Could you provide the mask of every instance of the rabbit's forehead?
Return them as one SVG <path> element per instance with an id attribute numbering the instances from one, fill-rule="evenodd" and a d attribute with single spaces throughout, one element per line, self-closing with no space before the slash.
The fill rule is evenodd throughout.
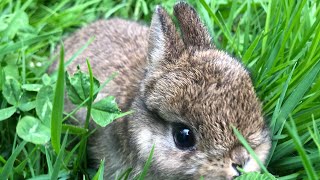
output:
<path id="1" fill-rule="evenodd" d="M 213 72 L 210 76 L 199 70 L 191 68 L 187 71 L 177 71 L 169 72 L 153 82 L 152 88 L 147 89 L 146 97 L 146 103 L 151 109 L 166 110 L 166 113 L 170 112 L 174 114 L 193 116 L 193 118 L 198 119 L 198 121 L 207 122 L 211 120 L 216 121 L 222 121 L 228 119 L 233 120 L 246 119 L 252 114 L 260 114 L 260 105 L 256 97 L 251 81 L 248 77 L 242 77 L 236 73 L 234 74 L 219 70 L 217 72 Z M 221 73 L 226 73 L 227 76 L 220 76 Z M 235 78 L 229 78 L 227 75 L 237 77 Z M 216 73 L 220 75 L 213 75 Z"/>
<path id="2" fill-rule="evenodd" d="M 204 139 L 210 139 L 210 136 L 224 136 L 227 134 L 233 134 L 233 132 L 230 125 L 232 124 L 237 127 L 244 133 L 250 133 L 250 128 L 261 128 L 263 122 L 260 104 L 255 95 L 253 88 L 244 80 L 240 83 L 231 86 L 218 84 L 220 82 L 216 82 L 209 84 L 199 84 L 191 82 L 189 79 L 182 80 L 177 73 L 173 75 L 168 74 L 168 77 L 165 77 L 157 82 L 152 92 L 150 92 L 146 98 L 146 103 L 150 109 L 155 109 L 163 115 L 167 121 L 180 122 L 184 123 L 198 130 L 203 138 Z M 222 140 L 228 140 L 223 138 L 216 138 Z M 230 138 L 226 136 L 225 138 Z"/>

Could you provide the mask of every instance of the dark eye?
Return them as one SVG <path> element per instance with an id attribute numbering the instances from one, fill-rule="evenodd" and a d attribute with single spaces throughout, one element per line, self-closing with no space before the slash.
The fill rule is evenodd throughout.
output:
<path id="1" fill-rule="evenodd" d="M 176 146 L 180 149 L 185 150 L 193 148 L 193 147 L 195 144 L 195 138 L 193 133 L 191 129 L 184 125 L 180 124 L 173 126 L 173 135 Z"/>

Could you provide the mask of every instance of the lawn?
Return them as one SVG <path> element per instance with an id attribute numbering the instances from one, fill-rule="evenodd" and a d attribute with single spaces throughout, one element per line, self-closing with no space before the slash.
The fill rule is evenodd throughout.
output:
<path id="1" fill-rule="evenodd" d="M 55 54 L 56 47 L 61 44 L 62 40 L 76 30 L 97 19 L 117 17 L 139 21 L 148 25 L 155 5 L 161 4 L 171 15 L 175 0 L 162 1 L 158 0 L 63 0 L 59 1 L 49 0 L 0 0 L 0 150 L 0 179 L 67 179 L 73 177 L 87 177 L 101 178 L 102 172 L 86 168 L 86 140 L 89 134 L 87 123 L 81 127 L 68 124 L 64 120 L 73 114 L 64 114 L 63 91 L 64 87 L 78 97 L 80 92 L 70 91 L 81 85 L 73 83 L 83 76 L 86 80 L 88 91 L 74 102 L 78 107 L 83 106 L 91 110 L 87 117 L 87 122 L 95 112 L 92 106 L 94 97 L 101 87 L 108 86 L 106 82 L 96 82 L 91 71 L 88 75 L 79 72 L 73 76 L 64 73 L 65 66 L 61 63 L 56 73 L 48 74 L 47 70 L 54 61 L 63 60 L 63 47 L 60 56 Z M 244 64 L 250 72 L 258 95 L 263 104 L 264 114 L 272 135 L 272 148 L 264 170 L 261 174 L 251 173 L 243 175 L 239 179 L 265 178 L 292 179 L 320 179 L 320 80 L 319 76 L 320 64 L 320 0 L 209 0 L 187 1 L 194 6 L 207 26 L 217 48 L 225 50 Z M 105 125 L 115 118 L 126 115 L 118 110 L 106 123 L 103 119 L 93 118 L 97 123 Z M 113 99 L 110 97 L 104 102 L 110 105 Z M 81 137 L 81 141 L 77 142 L 75 136 Z M 112 108 L 118 108 L 114 103 Z"/>

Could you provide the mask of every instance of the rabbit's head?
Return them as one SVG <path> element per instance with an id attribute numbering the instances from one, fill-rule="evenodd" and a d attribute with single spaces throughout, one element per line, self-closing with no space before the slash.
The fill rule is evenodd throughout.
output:
<path id="1" fill-rule="evenodd" d="M 211 43 L 211 39 L 207 30 L 201 22 L 195 10 L 186 3 L 180 2 L 174 6 L 174 13 L 181 28 L 181 38 L 174 24 L 165 10 L 158 6 L 153 16 L 149 33 L 148 66 L 145 78 L 142 82 L 140 95 L 133 104 L 136 110 L 129 128 L 138 156 L 137 163 L 144 162 L 148 157 L 151 147 L 155 144 L 155 149 L 150 173 L 157 177 L 168 178 L 189 179 L 202 177 L 212 179 L 231 179 L 239 174 L 237 166 L 242 167 L 246 171 L 252 171 L 259 170 L 259 166 L 242 145 L 233 132 L 232 125 L 239 130 L 262 162 L 266 160 L 270 146 L 269 132 L 263 118 L 260 102 L 257 98 L 249 75 L 245 68 L 236 60 L 226 53 L 215 48 Z"/>

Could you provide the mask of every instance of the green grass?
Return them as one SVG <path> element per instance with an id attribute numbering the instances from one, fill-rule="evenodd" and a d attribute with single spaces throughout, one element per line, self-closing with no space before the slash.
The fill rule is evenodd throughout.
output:
<path id="1" fill-rule="evenodd" d="M 98 103 L 92 103 L 98 92 L 110 79 L 100 85 L 91 75 L 86 75 L 79 72 L 74 77 L 64 73 L 62 65 L 54 77 L 45 73 L 55 58 L 54 51 L 62 39 L 79 28 L 97 19 L 115 16 L 149 23 L 155 5 L 162 4 L 171 14 L 175 0 L 162 1 L 158 0 L 126 0 L 122 1 L 102 0 L 68 0 L 54 1 L 26 0 L 22 1 L 0 0 L 0 155 L 0 179 L 11 179 L 40 178 L 49 179 L 90 176 L 101 180 L 102 171 L 95 172 L 87 168 L 81 156 L 85 156 L 86 139 L 90 134 L 86 127 L 78 127 L 65 124 L 62 118 L 63 105 L 62 100 L 64 82 L 77 107 L 85 106 L 92 111 L 87 114 L 87 119 L 91 116 L 98 124 L 105 125 L 115 118 L 125 115 L 118 110 L 117 105 L 110 105 L 113 99 L 105 99 Z M 320 64 L 320 2 L 316 0 L 216 0 L 189 1 L 199 12 L 202 20 L 206 23 L 217 48 L 225 50 L 243 62 L 251 73 L 257 93 L 262 102 L 266 120 L 273 136 L 271 154 L 265 166 L 268 172 L 280 179 L 317 179 L 320 175 L 320 80 L 319 76 Z M 81 77 L 87 79 L 86 83 L 87 93 L 77 91 L 77 84 L 73 84 Z M 72 135 L 82 136 L 82 141 L 66 151 L 75 140 Z M 108 122 L 99 119 L 98 113 L 103 113 L 108 116 Z M 263 179 L 262 175 L 250 174 L 246 177 L 258 177 Z M 107 103 L 111 109 L 101 108 Z M 122 177 L 127 177 L 130 168 Z M 63 75 L 68 78 L 65 83 Z M 269 177 L 267 172 L 263 178 Z M 69 117 L 73 114 L 64 114 Z"/>

